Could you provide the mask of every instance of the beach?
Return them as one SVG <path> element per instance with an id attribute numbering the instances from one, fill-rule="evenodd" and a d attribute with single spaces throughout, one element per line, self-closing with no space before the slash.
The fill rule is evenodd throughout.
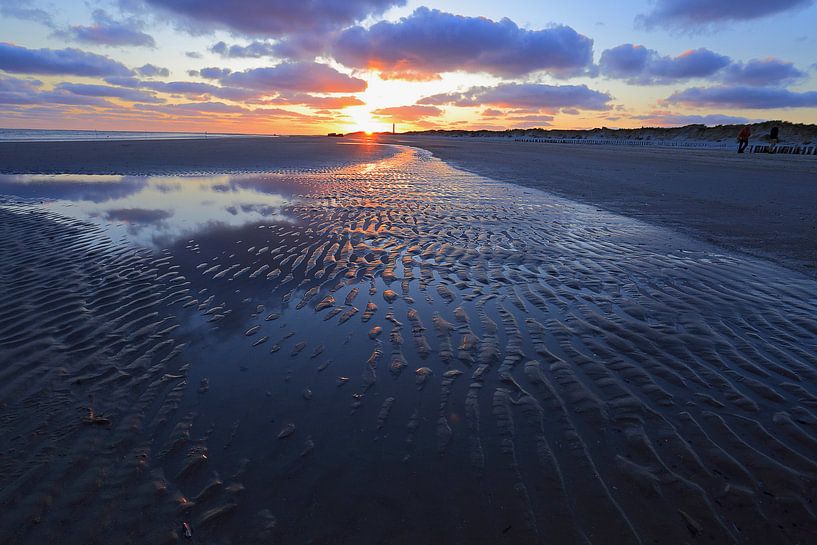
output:
<path id="1" fill-rule="evenodd" d="M 817 162 L 814 157 L 736 154 L 734 150 L 701 150 L 534 143 L 504 142 L 495 139 L 419 136 L 390 136 L 389 141 L 425 148 L 443 160 L 479 175 L 543 190 L 614 212 L 680 231 L 726 248 L 739 250 L 779 261 L 787 266 L 813 276 L 817 275 L 817 215 L 813 212 L 817 198 Z"/>
<path id="2" fill-rule="evenodd" d="M 742 157 L 711 151 L 631 150 L 398 136 L 371 139 L 289 138 L 0 144 L 0 521 L 1 543 L 451 543 L 484 544 L 809 543 L 817 537 L 813 500 L 817 484 L 817 305 L 814 158 Z"/>

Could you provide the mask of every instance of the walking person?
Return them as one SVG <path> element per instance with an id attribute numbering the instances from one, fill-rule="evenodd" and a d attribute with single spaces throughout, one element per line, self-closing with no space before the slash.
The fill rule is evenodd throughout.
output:
<path id="1" fill-rule="evenodd" d="M 749 137 L 751 136 L 751 131 L 748 125 L 743 127 L 738 136 L 739 147 L 738 148 L 738 153 L 743 153 L 748 145 L 749 141 Z"/>
<path id="2" fill-rule="evenodd" d="M 768 153 L 774 153 L 777 145 L 779 141 L 779 127 L 773 126 L 770 131 L 769 138 L 769 148 Z"/>

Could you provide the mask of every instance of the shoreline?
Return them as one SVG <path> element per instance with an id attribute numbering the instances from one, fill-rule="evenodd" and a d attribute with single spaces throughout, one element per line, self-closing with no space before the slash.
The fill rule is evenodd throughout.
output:
<path id="1" fill-rule="evenodd" d="M 455 167 L 484 177 L 545 191 L 558 196 L 676 231 L 727 250 L 742 252 L 777 263 L 813 278 L 817 276 L 817 216 L 811 211 L 817 199 L 817 161 L 807 156 L 752 154 L 740 156 L 733 151 L 605 146 L 464 140 L 450 137 L 394 135 L 383 141 L 422 148 Z"/>

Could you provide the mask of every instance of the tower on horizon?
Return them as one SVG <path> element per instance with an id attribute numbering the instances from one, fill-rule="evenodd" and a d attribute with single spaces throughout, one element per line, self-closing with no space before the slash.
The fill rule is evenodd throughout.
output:
<path id="1" fill-rule="evenodd" d="M 396 125 L 397 124 L 393 123 L 392 130 L 392 134 L 396 134 L 396 130 L 395 129 Z"/>

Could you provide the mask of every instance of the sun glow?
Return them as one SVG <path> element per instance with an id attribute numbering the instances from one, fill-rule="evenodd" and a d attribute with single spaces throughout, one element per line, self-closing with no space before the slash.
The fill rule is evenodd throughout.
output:
<path id="1" fill-rule="evenodd" d="M 363 132 L 370 134 L 377 132 L 391 131 L 391 125 L 382 121 L 377 118 L 372 116 L 370 109 L 365 107 L 356 107 L 345 110 L 350 120 L 346 124 L 349 128 L 350 132 Z"/>

